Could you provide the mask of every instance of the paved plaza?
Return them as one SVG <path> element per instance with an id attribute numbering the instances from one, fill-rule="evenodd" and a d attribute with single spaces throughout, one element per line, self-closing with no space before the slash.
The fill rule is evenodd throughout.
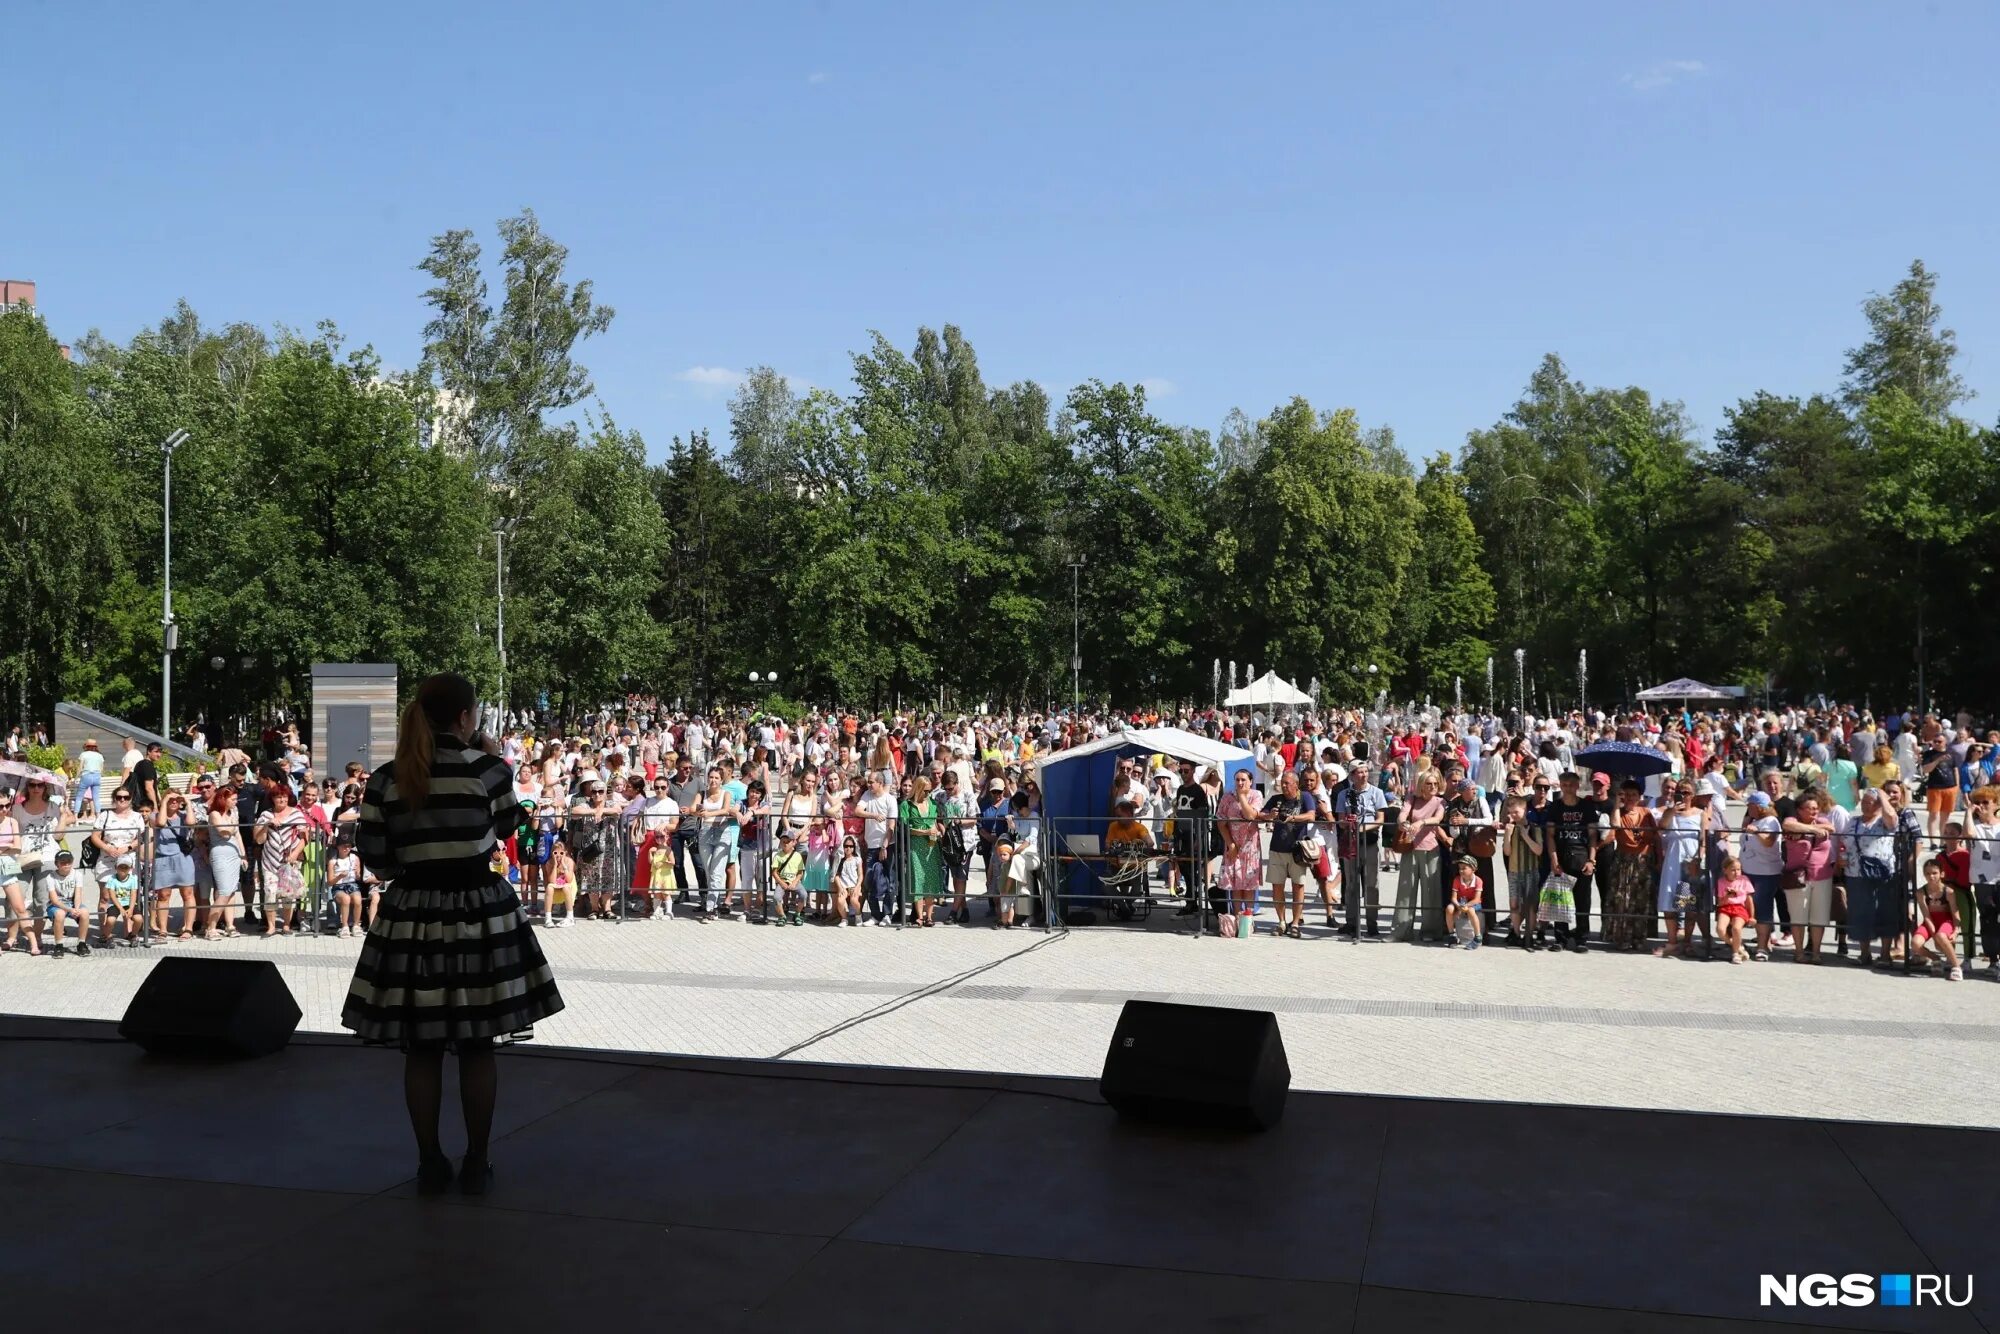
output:
<path id="1" fill-rule="evenodd" d="M 1985 1126 L 2000 1126 L 2000 1110 L 1985 1093 L 1987 1058 L 2000 1042 L 2000 990 L 1982 968 L 1955 985 L 1934 976 L 1868 972 L 1835 960 L 1817 968 L 1784 961 L 1741 965 L 1603 954 L 1534 954 L 1494 947 L 1474 952 L 1339 938 L 1313 927 L 1304 940 L 1224 940 L 1116 925 L 1052 933 L 1031 929 L 770 927 L 682 920 L 581 924 L 541 934 L 569 1007 L 537 1030 L 541 1041 L 585 1048 L 1064 1075 L 1095 1075 L 1122 1001 L 1130 997 L 1267 1008 L 1278 1012 L 1297 1087 L 1333 1091 Z M 94 953 L 91 959 L 0 957 L 0 1012 L 115 1020 L 155 959 L 172 951 L 275 959 L 314 1030 L 333 1031 L 359 942 L 332 938 L 245 939 Z"/>

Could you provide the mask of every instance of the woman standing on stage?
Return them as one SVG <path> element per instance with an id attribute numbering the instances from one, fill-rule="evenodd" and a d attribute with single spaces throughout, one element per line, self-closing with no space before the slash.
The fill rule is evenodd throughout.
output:
<path id="1" fill-rule="evenodd" d="M 467 744 L 475 726 L 476 691 L 464 677 L 447 673 L 426 678 L 401 716 L 395 761 L 375 771 L 367 785 L 358 823 L 358 848 L 364 864 L 388 885 L 376 921 L 368 932 L 342 1014 L 342 1023 L 368 1042 L 398 1045 L 405 1051 L 405 1100 L 420 1152 L 419 1191 L 438 1194 L 454 1175 L 438 1139 L 444 1053 L 456 1052 L 468 1147 L 458 1176 L 463 1193 L 482 1194 L 492 1173 L 487 1154 L 498 1086 L 493 1043 L 527 1039 L 533 1023 L 564 1008 L 551 972 L 508 882 L 489 869 L 492 852 L 522 817 L 505 761 Z"/>

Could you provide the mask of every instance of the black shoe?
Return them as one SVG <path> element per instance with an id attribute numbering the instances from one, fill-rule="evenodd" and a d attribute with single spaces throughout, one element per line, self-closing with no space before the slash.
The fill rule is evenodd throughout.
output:
<path id="1" fill-rule="evenodd" d="M 417 1176 L 417 1194 L 425 1196 L 441 1195 L 452 1181 L 454 1173 L 451 1161 L 440 1154 L 437 1158 L 421 1161 Z"/>
<path id="2" fill-rule="evenodd" d="M 494 1175 L 491 1162 L 468 1155 L 463 1162 L 459 1175 L 460 1193 L 467 1196 L 483 1196 Z"/>
<path id="3" fill-rule="evenodd" d="M 1194 915 L 1201 910 L 1195 905 L 1190 903 L 1182 906 L 1175 914 L 1178 917 L 1184 917 Z"/>
<path id="4" fill-rule="evenodd" d="M 1585 941 L 1580 938 L 1573 938 L 1568 945 L 1569 951 L 1573 953 L 1587 953 L 1587 946 Z"/>
<path id="5" fill-rule="evenodd" d="M 1378 927 L 1371 925 L 1366 929 L 1365 934 L 1367 938 L 1374 939 L 1379 939 L 1381 934 Z"/>
<path id="6" fill-rule="evenodd" d="M 90 945 L 86 942 L 79 942 L 76 949 L 77 957 L 88 957 L 91 952 Z"/>

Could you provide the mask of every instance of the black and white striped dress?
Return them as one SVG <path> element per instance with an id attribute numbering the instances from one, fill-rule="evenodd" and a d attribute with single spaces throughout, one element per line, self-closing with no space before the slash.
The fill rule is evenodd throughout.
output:
<path id="1" fill-rule="evenodd" d="M 489 868 L 493 850 L 522 816 L 506 763 L 452 736 L 438 736 L 428 797 L 421 811 L 410 812 L 397 792 L 391 764 L 372 773 L 357 821 L 357 849 L 364 863 L 387 884 L 376 923 L 369 929 L 342 1012 L 342 1023 L 366 1041 L 408 1047 L 525 1040 L 535 1022 L 564 1008 L 552 974 L 509 883 Z"/>

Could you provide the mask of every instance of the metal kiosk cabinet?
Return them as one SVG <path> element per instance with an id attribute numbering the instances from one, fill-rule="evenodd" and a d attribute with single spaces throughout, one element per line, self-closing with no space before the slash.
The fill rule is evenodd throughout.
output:
<path id="1" fill-rule="evenodd" d="M 397 720 L 397 676 L 395 664 L 341 664 L 315 663 L 312 668 L 312 733 L 316 772 L 326 777 L 342 780 L 349 762 L 359 763 L 365 775 L 394 757 Z"/>

